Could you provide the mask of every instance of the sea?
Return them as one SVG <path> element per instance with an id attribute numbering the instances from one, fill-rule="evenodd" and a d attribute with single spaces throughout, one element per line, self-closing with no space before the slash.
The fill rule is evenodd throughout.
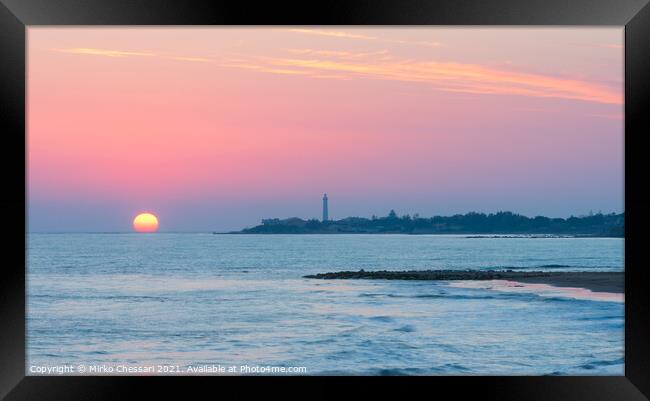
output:
<path id="1" fill-rule="evenodd" d="M 307 279 L 304 275 L 344 270 L 495 269 L 566 271 L 624 271 L 624 238 L 477 238 L 465 235 L 238 235 L 199 233 L 106 233 L 50 234 L 30 233 L 27 237 L 27 375 L 199 375 L 203 374 L 356 375 L 624 375 L 624 297 L 538 285 L 522 285 L 501 281 L 487 282 Z"/>

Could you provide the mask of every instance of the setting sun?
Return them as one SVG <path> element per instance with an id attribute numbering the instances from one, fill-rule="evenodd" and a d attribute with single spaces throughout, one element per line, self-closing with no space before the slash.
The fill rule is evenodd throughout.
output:
<path id="1" fill-rule="evenodd" d="M 137 215 L 133 221 L 133 226 L 135 231 L 144 233 L 149 232 L 156 232 L 158 228 L 158 220 L 156 216 L 150 213 L 142 213 Z"/>

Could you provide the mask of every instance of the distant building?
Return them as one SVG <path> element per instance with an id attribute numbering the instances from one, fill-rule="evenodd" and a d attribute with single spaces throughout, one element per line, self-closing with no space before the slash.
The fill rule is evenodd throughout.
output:
<path id="1" fill-rule="evenodd" d="M 326 192 L 323 197 L 323 204 L 322 217 L 322 221 L 324 222 L 328 221 L 328 198 Z"/>

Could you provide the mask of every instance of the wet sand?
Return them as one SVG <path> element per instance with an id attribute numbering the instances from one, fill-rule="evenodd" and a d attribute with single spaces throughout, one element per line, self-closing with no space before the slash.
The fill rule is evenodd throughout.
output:
<path id="1" fill-rule="evenodd" d="M 305 278 L 326 279 L 377 279 L 402 280 L 506 280 L 524 283 L 545 284 L 560 287 L 567 287 L 584 288 L 596 292 L 624 293 L 624 272 L 550 272 L 530 271 L 526 272 L 520 271 L 466 271 L 444 270 L 408 271 L 345 271 L 325 273 L 304 276 Z"/>

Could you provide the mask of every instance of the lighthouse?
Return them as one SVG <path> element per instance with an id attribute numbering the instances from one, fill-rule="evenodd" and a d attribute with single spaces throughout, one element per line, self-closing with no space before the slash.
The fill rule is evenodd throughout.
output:
<path id="1" fill-rule="evenodd" d="M 323 200 L 322 213 L 322 221 L 324 222 L 328 221 L 328 198 L 326 193 L 325 193 L 322 200 Z"/>

